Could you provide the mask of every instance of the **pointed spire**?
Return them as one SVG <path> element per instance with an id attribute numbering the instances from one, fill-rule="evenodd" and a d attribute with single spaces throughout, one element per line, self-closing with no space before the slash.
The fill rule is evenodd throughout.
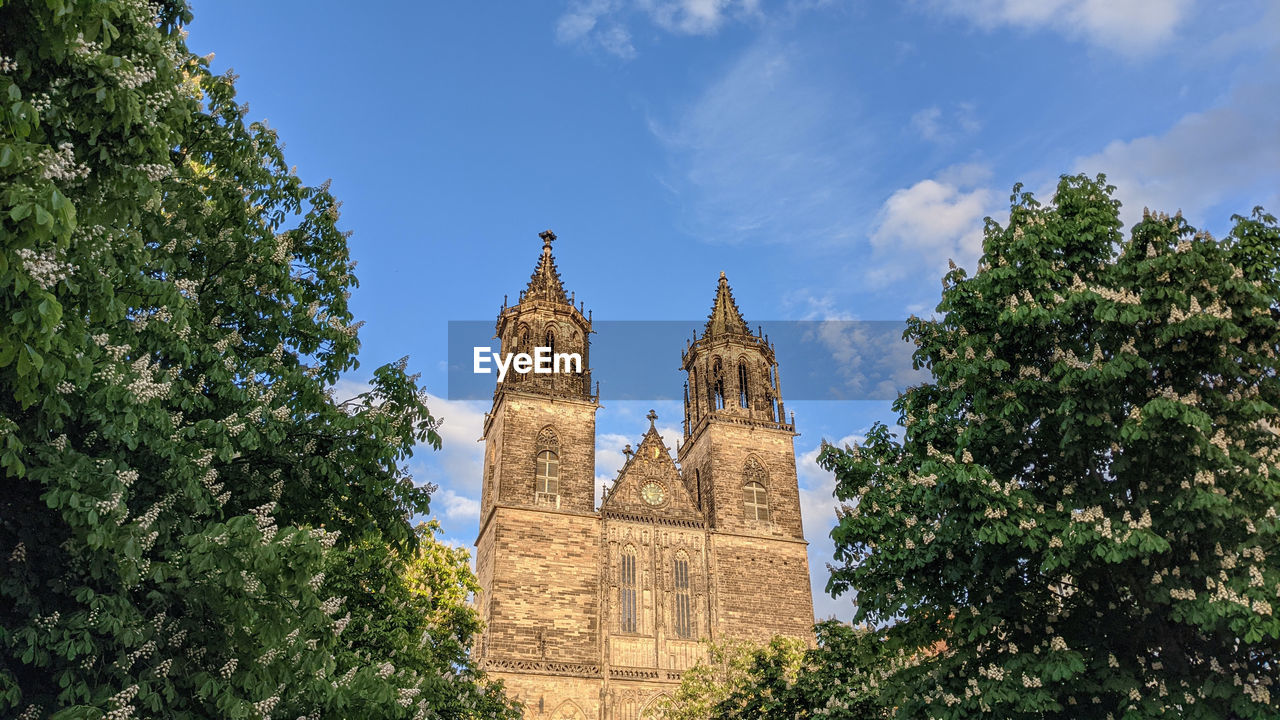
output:
<path id="1" fill-rule="evenodd" d="M 720 274 L 716 297 L 704 331 L 703 337 L 726 334 L 750 335 L 749 329 L 737 306 L 725 274 L 722 270 Z"/>
<path id="2" fill-rule="evenodd" d="M 569 302 L 554 262 L 551 246 L 556 237 L 555 233 L 550 230 L 546 230 L 538 235 L 543 241 L 542 254 L 522 299 L 543 300 L 565 303 Z"/>

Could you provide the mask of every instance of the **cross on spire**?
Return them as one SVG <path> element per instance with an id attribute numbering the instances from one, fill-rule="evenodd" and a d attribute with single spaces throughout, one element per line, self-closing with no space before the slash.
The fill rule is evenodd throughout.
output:
<path id="1" fill-rule="evenodd" d="M 653 426 L 658 416 L 652 408 L 648 413 L 646 417 L 650 420 L 651 426 Z"/>

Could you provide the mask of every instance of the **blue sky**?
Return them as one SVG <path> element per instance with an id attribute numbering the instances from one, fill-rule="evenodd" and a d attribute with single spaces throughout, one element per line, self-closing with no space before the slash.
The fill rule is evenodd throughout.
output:
<path id="1" fill-rule="evenodd" d="M 1145 207 L 1186 214 L 1191 223 L 1218 233 L 1257 204 L 1280 210 L 1280 5 L 1262 0 L 918 0 L 907 3 L 738 0 L 596 0 L 532 3 L 197 2 L 188 44 L 198 53 L 216 52 L 215 70 L 235 69 L 250 115 L 279 129 L 289 161 L 307 183 L 333 179 L 361 284 L 352 301 L 362 329 L 362 367 L 347 380 L 355 388 L 377 366 L 406 355 L 430 391 L 443 395 L 446 322 L 489 319 L 528 282 L 546 227 L 557 231 L 556 256 L 565 284 L 602 320 L 703 320 L 720 271 L 727 272 L 746 320 L 895 320 L 932 311 L 948 258 L 973 268 L 984 215 L 1002 219 L 1015 181 L 1043 194 L 1062 172 L 1104 172 L 1116 186 L 1129 222 Z M 820 439 L 853 440 L 875 421 L 895 422 L 887 402 L 791 402 L 801 434 L 796 443 L 817 615 L 852 616 L 851 601 L 824 596 L 833 512 L 832 479 L 811 463 Z M 445 449 L 415 456 L 415 475 L 440 487 L 432 504 L 450 539 L 470 548 L 477 531 L 483 404 L 435 399 L 432 409 L 445 419 Z M 598 416 L 597 477 L 610 480 L 622 464 L 622 444 L 639 441 L 650 403 L 607 403 Z M 656 406 L 669 446 L 679 438 L 679 407 Z M 681 348 L 671 347 L 654 356 L 674 370 Z"/>

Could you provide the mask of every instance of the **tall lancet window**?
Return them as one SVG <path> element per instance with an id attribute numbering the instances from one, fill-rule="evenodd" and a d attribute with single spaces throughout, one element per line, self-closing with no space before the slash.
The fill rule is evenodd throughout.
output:
<path id="1" fill-rule="evenodd" d="M 621 632 L 638 632 L 636 597 L 636 558 L 634 549 L 629 546 L 623 550 L 621 557 L 619 587 L 619 608 L 620 628 Z"/>
<path id="2" fill-rule="evenodd" d="M 537 440 L 537 454 L 535 460 L 535 503 L 559 505 L 559 458 L 558 453 L 559 447 L 557 435 L 551 427 L 545 427 L 539 434 Z"/>
<path id="3" fill-rule="evenodd" d="M 701 408 L 702 398 L 706 396 L 698 393 L 704 393 L 704 387 L 703 376 L 699 368 L 695 367 L 692 375 L 691 394 L 693 401 L 693 413 L 692 417 L 696 419 L 701 417 L 702 413 Z"/>
<path id="4" fill-rule="evenodd" d="M 688 560 L 682 551 L 675 559 L 673 569 L 673 582 L 675 593 L 675 625 L 674 630 L 676 637 L 686 639 L 693 637 L 692 608 L 690 598 L 690 589 Z"/>
<path id="5" fill-rule="evenodd" d="M 738 396 L 739 406 L 744 409 L 749 408 L 749 391 L 748 393 L 749 379 L 748 372 L 745 361 L 740 361 L 738 365 Z"/>
<path id="6" fill-rule="evenodd" d="M 746 519 L 768 521 L 769 517 L 769 511 L 767 495 L 767 473 L 763 466 L 754 457 L 750 457 L 744 467 L 743 480 L 744 515 Z"/>
<path id="7" fill-rule="evenodd" d="M 712 370 L 712 376 L 713 408 L 717 410 L 725 408 L 725 384 L 723 368 L 720 358 L 716 357 L 713 363 Z"/>

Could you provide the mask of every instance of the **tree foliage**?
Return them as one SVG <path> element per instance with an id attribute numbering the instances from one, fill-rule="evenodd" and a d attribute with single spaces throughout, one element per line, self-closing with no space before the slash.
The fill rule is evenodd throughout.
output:
<path id="1" fill-rule="evenodd" d="M 772 692 L 763 685 L 768 682 L 775 686 L 779 679 L 792 678 L 799 668 L 804 646 L 794 639 L 777 637 L 762 645 L 738 638 L 705 643 L 706 658 L 683 673 L 680 685 L 671 696 L 654 709 L 653 714 L 665 720 L 710 720 L 722 717 L 730 698 L 760 687 L 760 692 Z"/>
<path id="2" fill-rule="evenodd" d="M 964 718 L 986 713 L 1009 718 L 1275 718 L 1280 710 L 1275 684 L 1280 653 L 1280 562 L 1276 553 L 1280 529 L 1280 382 L 1277 377 L 1280 235 L 1275 218 L 1255 209 L 1220 240 L 1193 229 L 1182 217 L 1148 213 L 1124 238 L 1117 204 L 1103 177 L 1063 177 L 1049 205 L 1015 188 L 1008 225 L 987 221 L 982 259 L 973 278 L 956 268 L 947 277 L 935 320 L 912 318 L 906 335 L 917 343 L 916 363 L 932 369 L 933 381 L 910 389 L 897 400 L 901 435 L 877 425 L 858 449 L 825 448 L 819 460 L 838 475 L 837 497 L 846 502 L 834 534 L 837 561 L 828 588 L 837 593 L 856 590 L 859 619 L 888 624 L 890 658 L 880 679 L 900 717 Z"/>
<path id="3" fill-rule="evenodd" d="M 805 718 L 829 718 L 835 720 L 873 720 L 886 717 L 875 683 L 881 659 L 882 635 L 865 628 L 857 628 L 831 619 L 815 625 L 816 645 L 809 647 L 794 638 L 777 637 L 761 645 L 745 641 L 728 641 L 708 644 L 708 660 L 685 672 L 677 691 L 655 714 L 665 720 L 801 720 Z"/>
<path id="4" fill-rule="evenodd" d="M 457 596 L 469 581 L 458 558 L 427 535 L 416 536 L 407 518 L 426 511 L 430 487 L 416 486 L 402 466 L 416 444 L 441 442 L 421 391 L 400 363 L 376 370 L 371 391 L 340 404 L 330 393 L 340 374 L 356 367 L 357 329 L 346 303 L 355 281 L 336 202 L 325 187 L 306 187 L 286 165 L 274 130 L 246 120 L 230 75 L 218 76 L 186 49 L 181 25 L 191 18 L 183 2 L 46 0 L 0 3 L 0 420 L 0 563 L 0 716 L 28 718 L 227 717 L 510 715 L 470 667 L 463 651 L 475 626 Z"/>

